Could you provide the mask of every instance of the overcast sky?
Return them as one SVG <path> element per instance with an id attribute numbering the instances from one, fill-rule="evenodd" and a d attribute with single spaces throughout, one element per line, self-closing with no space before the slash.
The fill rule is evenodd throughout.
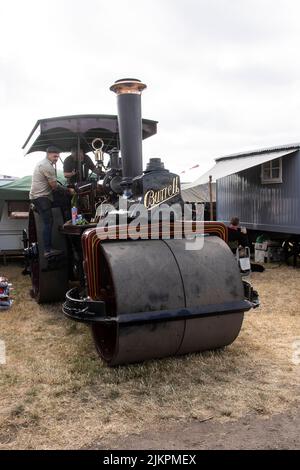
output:
<path id="1" fill-rule="evenodd" d="M 8 1 L 0 0 L 0 125 L 1 137 L 0 174 L 23 175 L 31 173 L 35 164 L 44 154 L 34 154 L 24 157 L 21 148 L 37 119 L 62 115 L 86 113 L 116 114 L 116 97 L 108 88 L 117 79 L 129 76 L 141 79 L 148 87 L 142 96 L 143 117 L 159 121 L 158 135 L 144 141 L 144 167 L 150 156 L 161 156 L 168 169 L 179 173 L 195 165 L 200 165 L 193 173 L 195 179 L 207 170 L 218 156 L 248 149 L 300 141 L 300 128 L 298 122 L 300 111 L 300 2 L 296 0 L 113 0 L 44 0 Z"/>

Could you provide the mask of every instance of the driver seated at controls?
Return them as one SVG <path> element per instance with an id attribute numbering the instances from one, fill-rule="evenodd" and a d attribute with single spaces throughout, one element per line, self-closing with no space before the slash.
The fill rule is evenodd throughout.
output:
<path id="1" fill-rule="evenodd" d="M 82 148 L 80 148 L 78 153 L 78 146 L 71 147 L 71 154 L 65 159 L 63 164 L 64 176 L 68 180 L 68 184 L 74 184 L 78 182 L 82 182 L 88 179 L 89 170 L 94 173 L 95 173 L 101 177 L 104 177 L 104 172 L 99 168 L 97 168 L 89 156 L 85 154 Z M 81 176 L 79 173 L 79 164 L 80 166 L 80 170 Z"/>
<path id="2" fill-rule="evenodd" d="M 61 250 L 54 249 L 52 245 L 52 236 L 53 220 L 52 207 L 59 207 L 63 208 L 63 201 L 71 196 L 75 192 L 73 188 L 67 188 L 59 184 L 58 183 L 56 173 L 55 166 L 59 157 L 60 151 L 56 146 L 49 146 L 46 150 L 46 157 L 36 165 L 33 174 L 31 187 L 29 196 L 31 203 L 33 203 L 42 220 L 43 225 L 42 229 L 44 249 L 44 255 L 46 258 L 63 254 Z"/>

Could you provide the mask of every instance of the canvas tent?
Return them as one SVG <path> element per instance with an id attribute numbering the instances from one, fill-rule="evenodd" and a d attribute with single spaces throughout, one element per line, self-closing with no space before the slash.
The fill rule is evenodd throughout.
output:
<path id="1" fill-rule="evenodd" d="M 206 183 L 202 184 L 198 184 L 193 187 L 194 183 L 182 183 L 181 187 L 182 191 L 182 197 L 185 202 L 190 202 L 205 203 L 210 202 L 210 196 L 209 185 L 207 181 Z M 216 183 L 212 183 L 212 201 L 215 202 L 216 200 Z"/>
<path id="2" fill-rule="evenodd" d="M 22 236 L 23 229 L 27 229 L 28 223 L 29 194 L 32 178 L 32 176 L 25 176 L 15 180 L 4 185 L 0 186 L 0 253 L 7 253 L 15 251 L 20 251 L 23 249 Z M 59 181 L 64 182 L 63 171 L 57 171 Z"/>
<path id="3" fill-rule="evenodd" d="M 7 184 L 14 181 L 15 180 L 19 178 L 15 177 L 6 175 L 0 175 L 0 186 Z"/>
<path id="4" fill-rule="evenodd" d="M 0 187 L 0 200 L 28 200 L 32 177 L 30 176 L 26 176 L 12 181 L 5 184 Z"/>
<path id="5" fill-rule="evenodd" d="M 29 192 L 31 181 L 31 176 L 27 176 L 8 183 L 0 187 L 0 253 L 8 253 L 22 250 L 22 233 L 23 229 L 27 228 L 28 221 Z"/>
<path id="6" fill-rule="evenodd" d="M 202 184 L 195 184 L 199 179 L 199 171 L 202 166 L 198 164 L 190 168 L 181 172 L 180 177 L 181 181 L 181 185 L 182 197 L 184 202 L 209 203 L 210 199 L 209 176 L 200 183 Z M 212 185 L 212 199 L 214 203 L 216 200 L 216 186 L 214 182 Z"/>

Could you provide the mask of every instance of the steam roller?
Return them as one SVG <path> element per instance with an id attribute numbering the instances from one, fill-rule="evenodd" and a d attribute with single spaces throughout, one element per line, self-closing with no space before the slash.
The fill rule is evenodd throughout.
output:
<path id="1" fill-rule="evenodd" d="M 54 225 L 57 246 L 64 254 L 58 259 L 46 260 L 42 258 L 42 223 L 35 207 L 31 209 L 28 237 L 25 250 L 33 287 L 32 292 L 38 302 L 56 301 L 65 297 L 62 309 L 67 318 L 88 324 L 91 328 L 96 348 L 100 356 L 108 365 L 112 366 L 221 348 L 232 343 L 239 334 L 245 312 L 259 305 L 258 294 L 242 276 L 235 257 L 227 244 L 227 228 L 223 223 L 199 220 L 196 204 L 186 206 L 182 200 L 179 176 L 166 169 L 160 158 L 151 158 L 143 172 L 142 140 L 156 133 L 157 122 L 141 119 L 141 95 L 146 86 L 137 79 L 123 79 L 115 82 L 110 89 L 117 94 L 118 116 L 92 115 L 71 116 L 39 121 L 40 133 L 37 138 L 35 128 L 25 143 L 27 153 L 45 149 L 46 145 L 58 143 L 63 152 L 69 150 L 70 140 L 85 150 L 94 152 L 97 167 L 103 170 L 102 177 L 91 175 L 84 181 L 78 180 L 75 185 L 78 201 L 78 210 L 83 216 L 85 223 L 76 224 L 64 219 L 60 208 L 53 209 Z M 109 156 L 108 165 L 104 164 L 103 152 Z M 73 281 L 73 287 L 69 289 L 69 281 Z"/>

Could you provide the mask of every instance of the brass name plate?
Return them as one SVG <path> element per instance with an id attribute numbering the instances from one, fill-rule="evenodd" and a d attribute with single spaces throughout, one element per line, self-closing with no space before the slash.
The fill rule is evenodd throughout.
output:
<path id="1" fill-rule="evenodd" d="M 159 190 L 150 190 L 145 193 L 144 198 L 144 204 L 147 209 L 150 209 L 154 207 L 167 201 L 180 193 L 179 181 L 179 177 L 177 176 L 173 178 L 172 183 Z"/>

